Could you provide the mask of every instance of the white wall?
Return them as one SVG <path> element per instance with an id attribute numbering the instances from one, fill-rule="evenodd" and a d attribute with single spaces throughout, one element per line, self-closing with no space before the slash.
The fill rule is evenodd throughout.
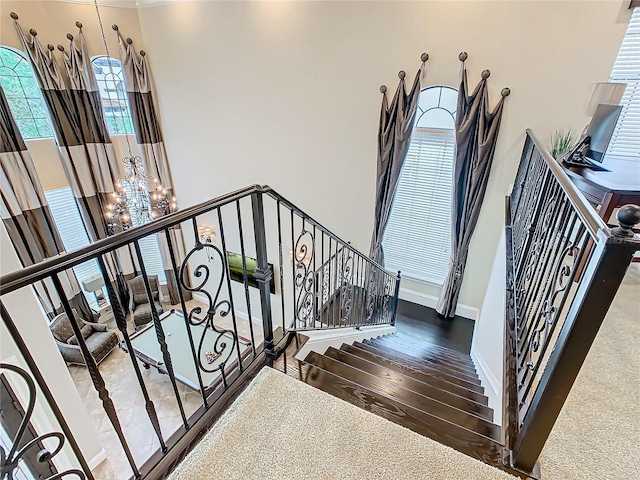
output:
<path id="1" fill-rule="evenodd" d="M 554 129 L 573 125 L 578 131 L 588 121 L 582 114 L 590 82 L 607 80 L 626 27 L 628 1 L 567 2 L 190 2 L 140 9 L 139 17 L 157 88 L 157 96 L 180 205 L 184 207 L 249 184 L 266 182 L 360 249 L 367 252 L 372 226 L 375 177 L 376 139 L 381 83 L 396 88 L 398 70 L 405 69 L 411 78 L 418 67 L 421 52 L 430 53 L 425 84 L 458 85 L 459 51 L 469 51 L 468 70 L 474 84 L 485 67 L 491 69 L 490 92 L 493 104 L 504 86 L 513 89 L 506 105 L 495 161 L 479 223 L 472 244 L 460 302 L 478 309 L 482 305 L 503 220 L 503 194 L 514 175 L 527 127 L 531 127 L 545 140 Z M 404 287 L 436 296 L 439 289 L 404 280 Z"/>
<path id="2" fill-rule="evenodd" d="M 503 229 L 499 239 L 499 243 L 491 271 L 487 288 L 479 318 L 475 325 L 471 351 L 471 355 L 473 359 L 489 400 L 489 406 L 494 409 L 494 423 L 501 424 L 502 412 L 502 399 L 504 340 L 506 288 L 506 252 L 505 233 Z"/>
<path id="3" fill-rule="evenodd" d="M 403 69 L 412 77 L 422 51 L 430 52 L 425 84 L 459 85 L 459 51 L 469 51 L 468 67 L 472 84 L 477 81 L 482 69 L 491 68 L 490 90 L 493 103 L 504 85 L 511 88 L 488 190 L 472 245 L 459 303 L 477 309 L 482 303 L 502 221 L 502 193 L 513 178 L 526 127 L 531 127 L 544 139 L 556 128 L 572 126 L 579 130 L 588 121 L 582 114 L 590 81 L 607 80 L 628 21 L 627 0 L 582 2 L 486 2 L 187 2 L 141 9 L 100 7 L 112 56 L 118 50 L 111 24 L 119 23 L 122 33 L 133 38 L 135 46 L 149 52 L 179 204 L 182 208 L 252 183 L 268 183 L 359 249 L 367 252 L 372 225 L 375 177 L 376 136 L 381 84 L 396 88 L 398 70 Z M 93 5 L 41 0 L 26 2 L 4 0 L 0 1 L 0 43 L 19 48 L 18 38 L 8 12 L 16 11 L 24 28 L 37 28 L 41 42 L 66 44 L 65 33 L 76 31 L 75 20 L 82 20 L 91 55 L 104 53 Z M 49 140 L 43 145 L 29 145 L 45 188 L 60 187 L 65 180 Z M 440 288 L 404 278 L 402 288 L 437 297 Z"/>

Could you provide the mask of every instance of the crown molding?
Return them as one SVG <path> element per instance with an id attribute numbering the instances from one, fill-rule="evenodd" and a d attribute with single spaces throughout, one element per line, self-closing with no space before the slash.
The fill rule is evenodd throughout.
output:
<path id="1" fill-rule="evenodd" d="M 98 7 L 113 7 L 126 8 L 141 9 L 178 3 L 186 3 L 193 0 L 98 0 Z M 93 0 L 46 0 L 49 1 L 57 1 L 63 3 L 94 5 Z"/>

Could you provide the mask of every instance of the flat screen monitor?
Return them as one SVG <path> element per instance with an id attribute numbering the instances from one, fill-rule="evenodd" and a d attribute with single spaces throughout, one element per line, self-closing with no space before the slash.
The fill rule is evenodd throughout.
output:
<path id="1" fill-rule="evenodd" d="M 590 160 L 602 163 L 605 154 L 618 120 L 622 107 L 621 105 L 605 104 L 599 104 L 588 127 L 587 134 L 590 138 L 590 144 L 585 156 Z"/>

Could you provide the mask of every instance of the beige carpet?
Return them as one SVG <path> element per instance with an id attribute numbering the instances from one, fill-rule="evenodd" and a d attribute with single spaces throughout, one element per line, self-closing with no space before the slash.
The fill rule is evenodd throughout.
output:
<path id="1" fill-rule="evenodd" d="M 170 480 L 279 478 L 288 479 L 502 479 L 515 478 L 450 449 L 266 367 L 173 474 Z M 630 269 L 540 458 L 543 480 L 626 480 L 640 479 L 640 266 L 635 263 Z"/>
<path id="2" fill-rule="evenodd" d="M 640 263 L 631 265 L 584 364 L 540 458 L 543 480 L 625 480 L 640 479 Z"/>
<path id="3" fill-rule="evenodd" d="M 201 442 L 171 475 L 169 480 L 232 479 L 376 479 L 505 480 L 516 478 L 447 447 L 358 408 L 270 368 L 265 367 Z"/>

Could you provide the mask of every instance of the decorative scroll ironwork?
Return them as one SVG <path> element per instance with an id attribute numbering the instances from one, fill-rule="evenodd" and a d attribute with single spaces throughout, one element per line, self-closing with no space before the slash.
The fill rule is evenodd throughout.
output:
<path id="1" fill-rule="evenodd" d="M 342 261 L 340 273 L 341 280 L 340 295 L 340 322 L 344 324 L 349 321 L 353 303 L 354 286 L 352 282 L 353 278 L 353 268 L 354 260 L 352 251 L 350 249 L 346 249 L 346 253 L 343 249 Z"/>
<path id="2" fill-rule="evenodd" d="M 365 319 L 367 323 L 371 322 L 373 318 L 376 309 L 376 305 L 378 300 L 377 291 L 377 272 L 373 271 L 369 271 L 368 274 L 367 290 L 366 295 Z"/>
<path id="3" fill-rule="evenodd" d="M 558 183 L 549 183 L 552 174 L 538 151 L 534 151 L 529 166 L 534 172 L 526 176 L 531 192 L 525 186 L 520 192 L 520 212 L 512 212 L 513 224 L 521 234 L 519 250 L 514 246 L 514 255 L 520 254 L 519 262 L 514 259 L 515 313 L 517 326 L 516 367 L 520 420 L 522 422 L 529 407 L 529 401 L 535 390 L 555 340 L 554 334 L 564 320 L 564 307 L 575 295 L 575 289 L 571 288 L 580 268 L 582 259 L 590 238 L 570 201 Z"/>
<path id="4" fill-rule="evenodd" d="M 225 317 L 231 312 L 232 306 L 230 301 L 225 299 L 219 300 L 222 287 L 227 270 L 226 257 L 218 247 L 211 243 L 203 243 L 196 241 L 196 246 L 187 253 L 180 267 L 180 281 L 182 288 L 190 292 L 200 293 L 207 298 L 207 310 L 201 318 L 196 315 L 202 315 L 202 307 L 194 307 L 188 312 L 187 319 L 190 326 L 203 326 L 204 328 L 197 347 L 198 366 L 203 372 L 211 373 L 220 372 L 225 388 L 227 384 L 225 366 L 238 343 L 237 334 L 232 330 L 218 328 L 214 322 L 215 316 Z M 197 285 L 192 286 L 189 278 L 187 265 L 194 253 L 207 250 L 207 258 L 212 260 L 204 264 L 200 264 L 193 270 L 193 277 L 201 279 Z M 211 266 L 216 266 L 216 258 L 219 262 L 221 273 L 213 296 L 205 288 L 211 276 Z M 216 358 L 223 356 L 225 350 L 229 350 L 225 358 L 212 368 L 207 360 L 207 354 Z M 214 341 L 206 338 L 211 331 L 216 336 Z M 230 347 L 225 339 L 229 335 L 232 340 Z"/>
<path id="5" fill-rule="evenodd" d="M 302 327 L 308 327 L 313 326 L 315 319 L 315 308 L 316 276 L 312 267 L 315 254 L 315 240 L 314 233 L 303 228 L 295 243 L 292 255 L 292 260 L 294 264 L 295 294 L 295 315 L 297 319 Z"/>
<path id="6" fill-rule="evenodd" d="M 45 448 L 40 450 L 36 456 L 37 460 L 42 463 L 50 461 L 54 457 L 61 451 L 65 443 L 65 436 L 59 432 L 51 432 L 40 435 L 19 448 L 28 427 L 35 408 L 36 398 L 36 394 L 35 383 L 27 372 L 23 369 L 14 365 L 5 363 L 0 363 L 0 370 L 4 369 L 13 372 L 23 379 L 27 386 L 28 392 L 28 404 L 23 418 L 16 434 L 12 441 L 12 445 L 8 452 L 0 444 L 0 476 L 9 480 L 14 479 L 14 473 L 19 467 L 21 461 L 29 450 L 42 444 L 44 440 L 56 438 L 58 442 L 56 448 L 51 451 Z M 46 478 L 46 480 L 54 480 L 74 476 L 82 480 L 86 478 L 84 473 L 80 470 L 76 469 L 70 469 L 63 472 L 56 473 Z"/>
<path id="7" fill-rule="evenodd" d="M 579 255 L 581 249 L 571 243 L 564 251 L 557 265 L 552 284 L 555 285 L 555 289 L 549 293 L 548 297 L 543 302 L 539 313 L 539 317 L 544 320 L 541 324 L 534 329 L 530 337 L 527 348 L 524 354 L 526 358 L 525 365 L 530 370 L 534 370 L 535 363 L 533 357 L 534 353 L 538 352 L 542 344 L 548 342 L 551 334 L 551 329 L 554 326 L 561 308 L 560 302 L 563 292 L 565 292 L 574 276 L 577 264 L 575 260 Z M 567 263 L 567 259 L 572 260 L 571 264 Z"/>

